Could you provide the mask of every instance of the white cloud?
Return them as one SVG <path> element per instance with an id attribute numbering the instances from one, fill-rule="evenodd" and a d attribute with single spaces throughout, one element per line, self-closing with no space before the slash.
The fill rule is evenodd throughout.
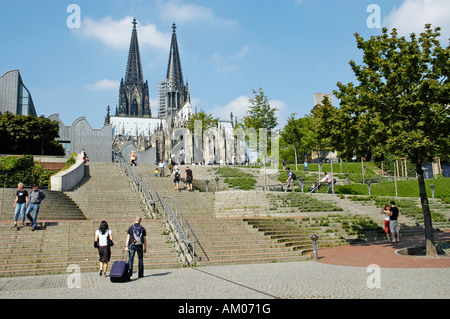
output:
<path id="1" fill-rule="evenodd" d="M 224 106 L 215 106 L 210 112 L 214 117 L 218 117 L 223 120 L 229 120 L 231 111 L 233 114 L 234 118 L 238 118 L 240 120 L 245 116 L 246 116 L 249 109 L 250 104 L 248 96 L 240 96 Z M 277 108 L 275 114 L 278 119 L 279 125 L 284 123 L 287 116 L 285 115 L 287 107 L 285 102 L 281 100 L 269 100 L 269 103 L 272 108 Z"/>
<path id="2" fill-rule="evenodd" d="M 450 36 L 450 1 L 446 0 L 405 0 L 399 7 L 392 10 L 389 15 L 384 18 L 383 25 L 389 28 L 389 29 L 396 28 L 401 35 L 408 35 L 415 32 L 417 36 L 424 31 L 425 24 L 431 24 L 433 29 L 438 26 L 441 27 L 441 33 L 444 39 L 448 39 Z"/>
<path id="3" fill-rule="evenodd" d="M 228 28 L 233 27 L 237 25 L 237 20 L 224 19 L 217 16 L 214 13 L 211 9 L 206 7 L 200 6 L 190 3 L 186 3 L 182 0 L 172 0 L 162 6 L 161 17 L 165 19 L 170 19 L 174 22 L 207 22 L 212 25 L 216 27 L 224 28 Z"/>
<path id="4" fill-rule="evenodd" d="M 118 90 L 120 85 L 119 81 L 117 81 L 106 79 L 102 79 L 93 84 L 90 84 L 86 85 L 86 88 L 92 91 L 101 91 Z"/>
<path id="5" fill-rule="evenodd" d="M 105 17 L 98 21 L 95 20 L 89 17 L 85 17 L 79 29 L 72 29 L 74 33 L 86 38 L 98 40 L 109 47 L 116 49 L 124 49 L 129 47 L 131 35 L 133 17 L 127 16 L 119 20 L 115 20 L 110 17 Z M 171 38 L 170 33 L 163 33 L 158 31 L 155 24 L 141 24 L 138 19 L 137 29 L 140 47 L 146 46 L 165 51 L 170 47 L 170 42 Z"/>
<path id="6" fill-rule="evenodd" d="M 249 102 L 249 97 L 245 96 L 240 96 L 224 106 L 216 106 L 212 109 L 210 113 L 214 115 L 214 117 L 218 117 L 223 120 L 229 120 L 231 111 L 233 114 L 234 118 L 242 119 L 246 114 L 249 108 L 250 103 Z"/>
<path id="7" fill-rule="evenodd" d="M 242 46 L 240 50 L 236 53 L 231 56 L 227 57 L 218 54 L 214 54 L 211 58 L 211 59 L 217 66 L 217 71 L 220 73 L 228 73 L 234 71 L 235 71 L 239 68 L 234 63 L 243 58 L 247 55 L 249 51 L 249 47 L 247 46 Z"/>

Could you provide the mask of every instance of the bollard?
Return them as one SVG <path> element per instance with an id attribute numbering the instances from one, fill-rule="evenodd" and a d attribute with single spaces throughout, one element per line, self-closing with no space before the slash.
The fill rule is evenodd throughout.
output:
<path id="1" fill-rule="evenodd" d="M 371 183 L 373 183 L 369 180 L 367 181 L 368 189 L 369 197 L 371 194 Z"/>
<path id="2" fill-rule="evenodd" d="M 346 183 L 349 184 L 350 184 L 348 176 L 349 176 L 349 173 L 345 173 Z"/>
<path id="3" fill-rule="evenodd" d="M 430 184 L 430 185 L 432 196 L 433 199 L 435 196 L 435 188 L 434 190 L 435 185 L 434 184 Z"/>
<path id="4" fill-rule="evenodd" d="M 314 235 L 310 235 L 312 236 L 310 237 L 313 243 L 314 259 L 317 260 L 318 255 L 317 250 L 318 252 L 318 246 L 317 244 L 319 236 L 316 234 L 312 234 Z"/>
<path id="5" fill-rule="evenodd" d="M 206 186 L 206 192 L 209 192 L 209 180 L 205 180 Z"/>
<path id="6" fill-rule="evenodd" d="M 216 184 L 216 192 L 220 191 L 219 190 L 219 185 L 218 180 L 219 182 L 219 177 L 217 177 L 215 178 Z"/>
<path id="7" fill-rule="evenodd" d="M 299 188 L 300 187 L 302 192 L 304 192 L 304 178 L 300 177 L 298 179 Z"/>

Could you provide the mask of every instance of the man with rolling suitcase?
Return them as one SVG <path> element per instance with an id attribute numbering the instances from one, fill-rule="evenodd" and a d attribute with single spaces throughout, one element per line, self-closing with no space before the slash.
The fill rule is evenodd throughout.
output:
<path id="1" fill-rule="evenodd" d="M 142 278 L 144 275 L 144 267 L 143 256 L 146 252 L 147 244 L 146 234 L 146 230 L 141 224 L 141 217 L 136 217 L 134 224 L 128 230 L 125 251 L 129 251 L 129 258 L 128 262 L 129 268 L 129 277 L 133 276 L 132 275 L 133 269 L 133 263 L 136 252 L 138 256 L 138 278 Z"/>

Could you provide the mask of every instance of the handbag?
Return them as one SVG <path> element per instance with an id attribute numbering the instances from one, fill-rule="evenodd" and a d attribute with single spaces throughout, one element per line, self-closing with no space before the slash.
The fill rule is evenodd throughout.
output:
<path id="1" fill-rule="evenodd" d="M 94 248 L 98 248 L 98 241 L 94 241 Z"/>
<path id="2" fill-rule="evenodd" d="M 109 234 L 109 232 L 106 238 L 107 240 L 107 246 L 111 246 L 110 247 L 114 246 L 114 244 L 112 240 L 110 239 Z"/>

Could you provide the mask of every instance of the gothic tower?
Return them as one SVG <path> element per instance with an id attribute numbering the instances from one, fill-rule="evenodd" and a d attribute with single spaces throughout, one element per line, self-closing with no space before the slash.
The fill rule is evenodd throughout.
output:
<path id="1" fill-rule="evenodd" d="M 159 87 L 159 99 L 160 101 L 158 117 L 163 118 L 176 114 L 178 110 L 180 110 L 188 99 L 188 91 L 186 86 L 184 83 L 178 46 L 176 32 L 176 26 L 174 22 L 172 26 L 173 30 L 170 51 L 166 79 L 160 82 Z"/>
<path id="2" fill-rule="evenodd" d="M 125 79 L 121 79 L 119 95 L 119 107 L 116 111 L 116 116 L 150 117 L 151 117 L 151 114 L 148 81 L 144 82 L 137 34 L 136 25 L 137 23 L 135 17 L 133 20 L 133 26 L 130 44 L 126 74 Z"/>

